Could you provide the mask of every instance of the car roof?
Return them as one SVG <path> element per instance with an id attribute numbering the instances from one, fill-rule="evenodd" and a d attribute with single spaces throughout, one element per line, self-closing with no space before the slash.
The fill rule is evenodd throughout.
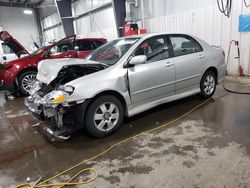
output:
<path id="1" fill-rule="evenodd" d="M 76 38 L 76 40 L 107 40 L 104 38 Z"/>
<path id="2" fill-rule="evenodd" d="M 169 33 L 163 32 L 158 32 L 156 33 L 143 34 L 137 35 L 133 35 L 129 36 L 121 37 L 121 39 L 123 38 L 125 39 L 132 38 L 130 39 L 135 38 L 146 38 L 155 36 L 166 35 L 174 35 L 172 34 L 184 35 L 193 36 L 191 35 L 186 33 L 172 32 L 167 32 Z"/>

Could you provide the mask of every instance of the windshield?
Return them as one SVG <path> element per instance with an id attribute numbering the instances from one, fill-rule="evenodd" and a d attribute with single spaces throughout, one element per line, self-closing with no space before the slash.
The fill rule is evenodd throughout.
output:
<path id="1" fill-rule="evenodd" d="M 38 54 L 46 47 L 41 47 L 43 48 L 40 48 L 36 50 L 29 55 L 33 56 Z"/>
<path id="2" fill-rule="evenodd" d="M 90 60 L 98 62 L 107 64 L 108 65 L 112 65 L 116 64 L 119 60 L 130 48 L 139 38 L 122 38 L 124 39 L 120 39 L 114 40 L 108 43 L 93 51 L 90 55 L 85 58 L 88 60 Z"/>

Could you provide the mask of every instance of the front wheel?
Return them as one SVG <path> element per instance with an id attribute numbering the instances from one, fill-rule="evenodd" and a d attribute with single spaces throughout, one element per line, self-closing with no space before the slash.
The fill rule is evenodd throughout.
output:
<path id="1" fill-rule="evenodd" d="M 124 113 L 124 112 L 121 101 L 120 100 L 113 96 L 109 95 L 105 95 L 98 98 L 93 101 L 90 105 L 86 113 L 85 123 L 85 127 L 88 133 L 95 137 L 103 137 L 108 135 L 112 133 L 118 129 L 121 125 L 123 121 Z"/>
<path id="2" fill-rule="evenodd" d="M 20 91 L 23 95 L 28 95 L 30 90 L 35 82 L 36 80 L 36 78 L 37 72 L 33 71 L 27 71 L 23 73 L 19 76 L 18 80 L 18 84 Z"/>
<path id="3" fill-rule="evenodd" d="M 215 74 L 211 71 L 207 71 L 203 76 L 200 83 L 200 89 L 201 91 L 199 95 L 202 98 L 210 98 L 214 93 L 216 89 L 216 78 Z"/>

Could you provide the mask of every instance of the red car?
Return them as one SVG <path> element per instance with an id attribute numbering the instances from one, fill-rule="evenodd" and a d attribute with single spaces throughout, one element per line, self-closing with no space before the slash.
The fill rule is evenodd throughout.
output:
<path id="1" fill-rule="evenodd" d="M 54 44 L 47 46 L 41 48 L 34 52 L 30 54 L 23 46 L 6 31 L 2 31 L 0 34 L 0 38 L 19 58 L 19 59 L 5 63 L 2 65 L 0 65 L 0 90 L 19 91 L 23 94 L 27 95 L 30 89 L 36 78 L 37 68 L 38 62 L 45 59 L 62 58 L 83 58 L 92 52 L 91 51 L 99 47 L 107 42 L 107 39 L 97 38 L 86 38 L 76 39 L 76 35 L 69 37 L 65 38 Z"/>

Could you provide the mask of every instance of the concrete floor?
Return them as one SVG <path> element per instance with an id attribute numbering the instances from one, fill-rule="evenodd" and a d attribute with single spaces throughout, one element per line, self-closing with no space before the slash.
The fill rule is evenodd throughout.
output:
<path id="1" fill-rule="evenodd" d="M 122 144 L 101 157 L 82 166 L 81 168 L 91 167 L 96 169 L 100 175 L 95 181 L 83 187 L 175 187 L 202 187 L 224 187 L 228 188 L 243 187 L 250 187 L 250 96 L 231 94 L 225 91 L 219 86 L 212 100 L 205 105 L 184 118 L 167 127 L 150 134 L 141 136 Z M 137 116 L 126 120 L 121 129 L 112 136 L 101 139 L 95 139 L 88 136 L 82 131 L 77 133 L 68 142 L 50 143 L 42 136 L 40 127 L 31 127 L 39 122 L 29 116 L 23 105 L 23 98 L 19 98 L 12 101 L 5 101 L 0 93 L 0 187 L 13 187 L 17 184 L 25 181 L 27 177 L 34 178 L 42 176 L 47 178 L 78 162 L 88 158 L 104 150 L 113 144 L 128 137 L 163 124 L 178 117 L 203 101 L 195 96 L 160 106 Z M 230 81 L 228 85 L 232 88 L 239 90 L 250 90 L 249 82 L 239 83 Z M 68 179 L 68 175 L 60 177 L 60 180 Z M 81 179 L 87 178 L 82 175 Z"/>

